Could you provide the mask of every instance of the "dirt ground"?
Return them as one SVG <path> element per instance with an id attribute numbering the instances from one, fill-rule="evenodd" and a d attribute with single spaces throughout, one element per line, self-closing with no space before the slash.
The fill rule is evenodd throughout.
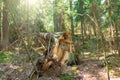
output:
<path id="1" fill-rule="evenodd" d="M 107 80 L 107 75 L 106 68 L 99 64 L 101 62 L 96 60 L 90 59 L 86 60 L 85 60 L 80 64 L 76 66 L 77 65 L 73 66 L 67 66 L 65 70 L 64 69 L 64 73 L 68 73 L 70 74 L 74 73 L 74 78 L 71 79 L 76 80 Z M 0 80 L 29 80 L 29 78 L 28 77 L 32 69 L 31 63 L 24 64 L 20 64 L 4 63 L 0 63 Z M 41 80 L 60 80 L 60 78 L 59 77 L 55 78 L 56 77 L 52 78 L 45 78 L 42 77 L 38 79 Z M 110 75 L 110 80 L 120 80 L 120 77 L 116 77 L 111 74 Z M 64 80 L 66 80 L 65 78 Z"/>

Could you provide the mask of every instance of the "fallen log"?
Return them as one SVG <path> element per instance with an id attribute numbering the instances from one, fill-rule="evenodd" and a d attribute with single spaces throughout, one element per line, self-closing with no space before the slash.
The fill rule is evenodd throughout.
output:
<path id="1" fill-rule="evenodd" d="M 37 72 L 35 69 L 31 72 L 30 77 L 31 80 L 35 74 L 36 75 L 38 76 L 36 77 L 40 77 L 41 75 L 48 76 L 59 76 L 63 70 L 65 65 L 67 65 L 67 61 L 68 63 L 70 53 L 72 53 L 72 41 L 70 32 L 60 32 L 58 33 L 53 35 L 52 33 L 52 35 L 47 33 L 48 34 L 44 33 L 46 34 L 42 33 L 39 33 L 39 36 L 44 39 L 49 39 L 47 40 L 52 39 L 54 40 L 54 42 L 52 46 L 50 44 L 50 47 L 44 52 L 44 56 L 45 55 L 43 59 L 38 59 L 37 64 L 36 62 Z"/>

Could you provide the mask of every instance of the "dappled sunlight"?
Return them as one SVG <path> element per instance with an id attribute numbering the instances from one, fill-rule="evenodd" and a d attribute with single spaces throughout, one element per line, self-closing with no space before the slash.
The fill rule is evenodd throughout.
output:
<path id="1" fill-rule="evenodd" d="M 9 68 L 16 69 L 20 68 L 20 66 L 15 65 L 11 64 L 10 63 Z"/>
<path id="2" fill-rule="evenodd" d="M 113 1 L 115 0 L 0 0 L 0 80 L 58 80 L 116 80 L 120 80 L 120 33 L 120 29 L 119 25 L 120 19 L 120 10 L 119 6 L 120 2 L 119 0 Z"/>
<path id="3" fill-rule="evenodd" d="M 29 5 L 34 7 L 37 3 L 37 0 L 28 0 L 29 4 Z M 41 1 L 43 0 L 39 0 Z"/>

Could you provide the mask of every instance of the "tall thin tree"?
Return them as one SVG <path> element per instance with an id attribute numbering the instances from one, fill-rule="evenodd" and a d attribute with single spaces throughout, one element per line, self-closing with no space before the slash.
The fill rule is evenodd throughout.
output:
<path id="1" fill-rule="evenodd" d="M 3 31 L 2 29 L 3 33 L 3 39 L 1 45 L 2 43 L 2 49 L 7 48 L 7 47 L 9 43 L 9 26 L 8 13 L 8 9 L 9 5 L 8 7 L 9 3 L 8 1 L 10 0 L 3 0 L 3 5 L 4 3 L 3 8 L 3 14 L 2 27 Z"/>
<path id="2" fill-rule="evenodd" d="M 74 27 L 73 20 L 73 16 L 71 12 L 70 18 L 71 20 L 70 19 L 71 25 L 71 31 L 73 32 L 71 32 L 73 37 L 74 33 Z M 72 13 L 73 9 L 72 4 L 72 0 L 70 0 L 70 10 Z"/>
<path id="3" fill-rule="evenodd" d="M 53 7 L 53 17 L 54 27 L 54 31 L 63 31 L 64 27 L 64 17 L 63 19 L 64 12 L 64 8 L 63 10 L 64 6 L 59 5 L 59 3 L 63 4 L 63 2 L 64 1 L 54 0 Z"/>

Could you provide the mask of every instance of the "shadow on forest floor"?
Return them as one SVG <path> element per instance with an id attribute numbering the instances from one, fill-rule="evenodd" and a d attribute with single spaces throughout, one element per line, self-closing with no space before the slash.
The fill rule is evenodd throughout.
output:
<path id="1" fill-rule="evenodd" d="M 94 59 L 86 58 L 88 59 L 84 59 L 82 63 L 78 65 L 68 66 L 66 68 L 61 76 L 56 78 L 48 78 L 46 79 L 46 77 L 42 77 L 38 80 L 45 80 L 43 79 L 47 80 L 107 80 L 107 74 L 106 69 L 102 64 L 101 66 L 102 62 L 101 61 Z M 0 80 L 29 80 L 28 77 L 33 67 L 31 63 L 26 59 L 27 55 L 25 54 L 18 54 L 12 58 L 20 57 L 18 58 L 20 59 L 15 59 L 11 61 L 9 58 L 10 58 L 12 57 L 7 57 L 4 53 L 3 58 L 6 59 L 10 60 L 7 62 L 8 61 L 3 62 L 5 61 L 0 62 Z M 116 77 L 112 75 L 114 74 L 110 74 L 111 80 L 120 80 L 120 77 Z"/>

